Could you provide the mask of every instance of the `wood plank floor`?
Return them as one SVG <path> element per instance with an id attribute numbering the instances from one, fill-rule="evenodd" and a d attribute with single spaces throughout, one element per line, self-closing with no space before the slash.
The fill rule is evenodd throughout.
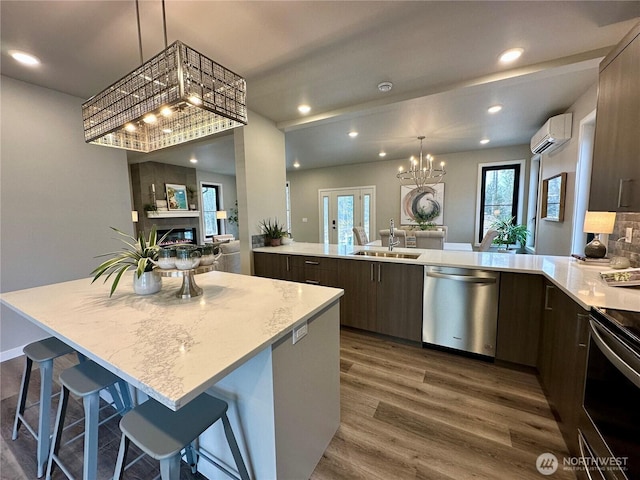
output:
<path id="1" fill-rule="evenodd" d="M 341 426 L 312 475 L 312 480 L 361 479 L 430 479 L 437 480 L 492 479 L 541 479 L 534 462 L 540 453 L 552 452 L 560 459 L 567 454 L 565 445 L 535 375 L 455 355 L 406 345 L 345 328 L 341 333 Z M 10 440 L 24 358 L 20 357 L 0 364 L 0 447 L 1 451 L 0 480 L 36 479 L 35 440 L 23 430 L 17 441 Z M 118 419 L 113 419 L 100 432 L 99 478 L 107 479 L 112 473 L 119 440 Z M 156 461 L 145 459 L 126 474 L 125 479 L 152 479 L 159 472 Z M 71 470 L 80 478 L 82 441 L 67 446 L 66 458 L 71 458 Z M 73 355 L 56 361 L 55 375 L 76 362 Z M 37 400 L 39 375 L 33 374 L 29 400 Z M 82 416 L 81 404 L 71 400 L 71 419 Z M 183 465 L 181 479 L 204 478 L 193 474 Z M 552 478 L 575 479 L 572 474 L 558 470 Z M 58 469 L 53 479 L 66 478 Z"/>
<path id="2" fill-rule="evenodd" d="M 435 480 L 490 479 L 539 479 L 544 478 L 536 469 L 535 462 L 540 453 L 553 452 L 559 459 L 568 454 L 559 430 L 535 375 L 456 355 L 402 344 L 344 328 L 341 334 L 341 425 L 314 472 L 312 480 L 347 479 L 431 479 Z M 574 474 L 559 470 L 553 476 L 559 479 L 575 479 Z"/>

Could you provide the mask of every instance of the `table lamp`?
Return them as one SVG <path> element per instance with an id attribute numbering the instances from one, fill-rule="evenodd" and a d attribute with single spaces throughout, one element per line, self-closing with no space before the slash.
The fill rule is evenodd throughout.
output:
<path id="1" fill-rule="evenodd" d="M 607 251 L 606 245 L 600 241 L 600 234 L 612 234 L 616 216 L 616 212 L 599 212 L 587 211 L 585 216 L 583 232 L 588 233 L 592 233 L 595 235 L 593 240 L 586 245 L 584 251 L 586 257 L 593 258 L 604 258 Z"/>

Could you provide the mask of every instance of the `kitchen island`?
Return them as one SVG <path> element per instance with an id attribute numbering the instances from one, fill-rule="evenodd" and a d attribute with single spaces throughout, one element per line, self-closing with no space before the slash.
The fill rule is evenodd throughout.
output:
<path id="1" fill-rule="evenodd" d="M 343 290 L 218 272 L 198 275 L 198 283 L 204 292 L 202 296 L 186 299 L 175 297 L 182 279 L 164 279 L 162 292 L 148 297 L 133 294 L 131 277 L 124 279 L 113 297 L 109 298 L 109 286 L 83 279 L 1 294 L 2 303 L 122 378 L 140 391 L 175 410 L 206 390 L 230 404 L 229 414 L 239 445 L 252 478 L 308 478 L 339 425 L 339 302 Z M 225 443 L 221 427 L 216 425 L 201 435 L 201 446 L 224 465 L 235 465 Z M 293 343 L 291 333 L 306 324 L 309 332 Z M 218 471 L 201 461 L 200 471 L 211 479 Z"/>

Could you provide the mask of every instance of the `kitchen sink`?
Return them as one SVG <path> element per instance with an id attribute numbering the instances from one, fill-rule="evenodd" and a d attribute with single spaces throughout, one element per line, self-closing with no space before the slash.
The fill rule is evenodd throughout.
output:
<path id="1" fill-rule="evenodd" d="M 421 256 L 418 254 L 403 253 L 390 251 L 371 251 L 368 250 L 364 251 L 358 251 L 351 253 L 354 255 L 364 256 L 379 257 L 390 258 L 413 259 L 417 259 Z"/>

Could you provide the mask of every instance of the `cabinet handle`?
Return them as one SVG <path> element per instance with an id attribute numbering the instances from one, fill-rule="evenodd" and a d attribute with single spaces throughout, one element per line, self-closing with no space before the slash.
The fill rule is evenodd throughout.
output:
<path id="1" fill-rule="evenodd" d="M 583 322 L 589 320 L 589 314 L 577 314 L 577 325 L 576 330 L 577 346 L 584 349 L 587 345 L 588 339 L 588 329 L 582 329 Z M 580 338 L 586 334 L 581 335 L 581 332 L 586 332 L 587 338 Z"/>
<path id="2" fill-rule="evenodd" d="M 372 262 L 370 265 L 370 281 L 373 282 L 374 280 L 374 265 Z"/>
<path id="3" fill-rule="evenodd" d="M 290 258 L 288 255 L 286 258 L 286 271 L 289 272 L 290 270 Z"/>
<path id="4" fill-rule="evenodd" d="M 311 280 L 306 280 L 305 282 L 309 284 L 318 285 L 321 283 L 319 281 Z"/>
<path id="5" fill-rule="evenodd" d="M 546 285 L 545 288 L 545 296 L 544 309 L 549 311 L 553 310 L 552 307 L 549 306 L 549 293 L 550 289 L 555 288 L 553 285 Z"/>
<path id="6" fill-rule="evenodd" d="M 319 265 L 319 262 L 315 261 L 307 261 L 309 260 L 305 261 L 305 264 L 312 265 Z"/>
<path id="7" fill-rule="evenodd" d="M 381 265 L 379 262 L 378 267 L 378 281 L 380 284 L 381 280 Z"/>
<path id="8" fill-rule="evenodd" d="M 617 206 L 618 208 L 623 207 L 630 207 L 629 203 L 625 200 L 623 205 L 623 193 L 625 189 L 624 186 L 627 182 L 628 183 L 632 182 L 632 179 L 625 179 L 621 178 L 620 180 L 619 178 L 619 186 L 618 199 Z"/>

